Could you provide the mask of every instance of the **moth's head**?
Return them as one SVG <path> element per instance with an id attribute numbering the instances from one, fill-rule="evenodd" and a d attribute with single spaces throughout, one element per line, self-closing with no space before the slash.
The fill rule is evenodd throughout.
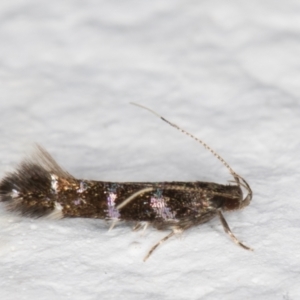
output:
<path id="1" fill-rule="evenodd" d="M 224 211 L 230 211 L 240 209 L 241 204 L 243 200 L 243 194 L 242 190 L 240 186 L 227 186 L 227 189 L 226 196 L 223 197 L 223 201 L 222 208 Z"/>

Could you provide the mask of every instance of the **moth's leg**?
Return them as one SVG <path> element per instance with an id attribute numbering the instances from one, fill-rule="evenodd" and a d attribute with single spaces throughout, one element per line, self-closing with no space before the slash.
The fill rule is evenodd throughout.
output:
<path id="1" fill-rule="evenodd" d="M 137 222 L 133 228 L 132 229 L 133 231 L 137 231 L 141 229 L 142 226 L 140 222 Z"/>
<path id="2" fill-rule="evenodd" d="M 138 230 L 142 229 L 144 233 L 145 229 L 146 230 L 149 224 L 148 222 L 137 222 L 133 228 L 131 229 L 134 231 L 140 231 Z"/>
<path id="3" fill-rule="evenodd" d="M 138 191 L 127 198 L 115 208 L 117 208 L 117 210 L 119 210 L 124 207 L 133 200 L 137 197 L 143 194 L 154 190 L 154 188 L 152 187 L 146 187 L 148 188 L 144 188 Z"/>
<path id="4" fill-rule="evenodd" d="M 173 231 L 166 236 L 153 246 L 145 257 L 143 261 L 145 262 L 147 260 L 157 247 L 167 240 L 174 235 L 179 232 L 181 232 L 180 230 L 176 229 L 173 230 Z"/>
<path id="5" fill-rule="evenodd" d="M 218 210 L 218 214 L 220 219 L 223 226 L 224 231 L 227 233 L 236 244 L 247 250 L 253 251 L 253 249 L 245 245 L 238 240 L 232 232 L 230 228 L 225 219 L 220 210 Z"/>
<path id="6" fill-rule="evenodd" d="M 108 231 L 111 231 L 115 226 L 119 220 L 117 219 L 113 219 L 110 226 Z"/>
<path id="7" fill-rule="evenodd" d="M 144 225 L 142 232 L 144 233 L 148 227 L 149 226 L 149 222 L 146 222 L 142 225 Z"/>

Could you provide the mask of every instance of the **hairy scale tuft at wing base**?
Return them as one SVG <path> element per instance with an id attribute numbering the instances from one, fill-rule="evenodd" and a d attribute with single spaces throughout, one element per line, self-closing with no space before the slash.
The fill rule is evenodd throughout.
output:
<path id="1" fill-rule="evenodd" d="M 0 201 L 5 202 L 6 208 L 10 211 L 14 211 L 27 216 L 36 217 L 40 217 L 48 215 L 53 212 L 55 206 L 53 201 L 55 197 L 55 192 L 53 189 L 53 176 L 59 178 L 72 178 L 72 176 L 61 168 L 54 160 L 47 151 L 40 146 L 36 144 L 36 150 L 31 156 L 27 158 L 19 165 L 15 171 L 7 174 L 0 182 Z"/>

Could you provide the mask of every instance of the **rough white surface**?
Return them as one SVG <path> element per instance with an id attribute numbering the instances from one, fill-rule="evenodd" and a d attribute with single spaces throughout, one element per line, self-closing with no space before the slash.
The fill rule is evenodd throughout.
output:
<path id="1" fill-rule="evenodd" d="M 65 1 L 9 0 L 0 3 L 0 69 L 1 83 L 0 114 L 0 137 L 1 177 L 13 169 L 34 142 L 40 143 L 72 174 L 80 178 L 116 181 L 208 180 L 224 183 L 232 178 L 221 164 L 197 144 L 145 111 L 127 104 L 132 101 L 146 105 L 204 140 L 225 158 L 236 171 L 248 180 L 254 192 L 253 202 L 244 211 L 224 215 L 234 233 L 256 251 L 252 253 L 235 246 L 224 232 L 218 220 L 192 229 L 162 245 L 145 264 L 142 259 L 152 245 L 167 233 L 149 229 L 142 235 L 123 225 L 109 232 L 104 221 L 86 219 L 34 220 L 13 216 L 0 209 L 0 299 L 75 299 L 221 299 L 292 300 L 300 298 L 300 218 L 299 214 L 300 180 L 300 1 L 279 1 L 208 0 L 204 1 L 137 1 Z"/>

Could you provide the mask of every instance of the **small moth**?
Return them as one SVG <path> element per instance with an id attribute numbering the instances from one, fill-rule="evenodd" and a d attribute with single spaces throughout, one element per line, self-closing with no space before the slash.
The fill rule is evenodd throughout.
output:
<path id="1" fill-rule="evenodd" d="M 206 222 L 218 216 L 225 231 L 235 243 L 247 250 L 252 250 L 237 239 L 230 229 L 221 211 L 231 211 L 241 209 L 249 205 L 252 198 L 252 191 L 246 180 L 239 175 L 213 150 L 205 143 L 153 111 L 140 105 L 131 103 L 148 110 L 173 127 L 186 134 L 201 144 L 215 156 L 229 171 L 234 179 L 234 184 L 226 185 L 202 181 L 189 182 L 108 182 L 77 179 L 61 168 L 48 153 L 42 147 L 37 145 L 37 151 L 33 156 L 24 160 L 15 171 L 6 175 L 0 183 L 0 200 L 6 204 L 7 210 L 17 212 L 22 215 L 32 217 L 44 217 L 58 219 L 66 217 L 96 218 L 110 220 L 111 228 L 119 221 L 135 222 L 135 231 L 148 224 L 159 230 L 170 230 L 169 234 L 152 247 L 144 259 L 144 262 L 159 245 L 173 236 L 190 228 Z M 243 197 L 242 187 L 248 193 Z"/>

